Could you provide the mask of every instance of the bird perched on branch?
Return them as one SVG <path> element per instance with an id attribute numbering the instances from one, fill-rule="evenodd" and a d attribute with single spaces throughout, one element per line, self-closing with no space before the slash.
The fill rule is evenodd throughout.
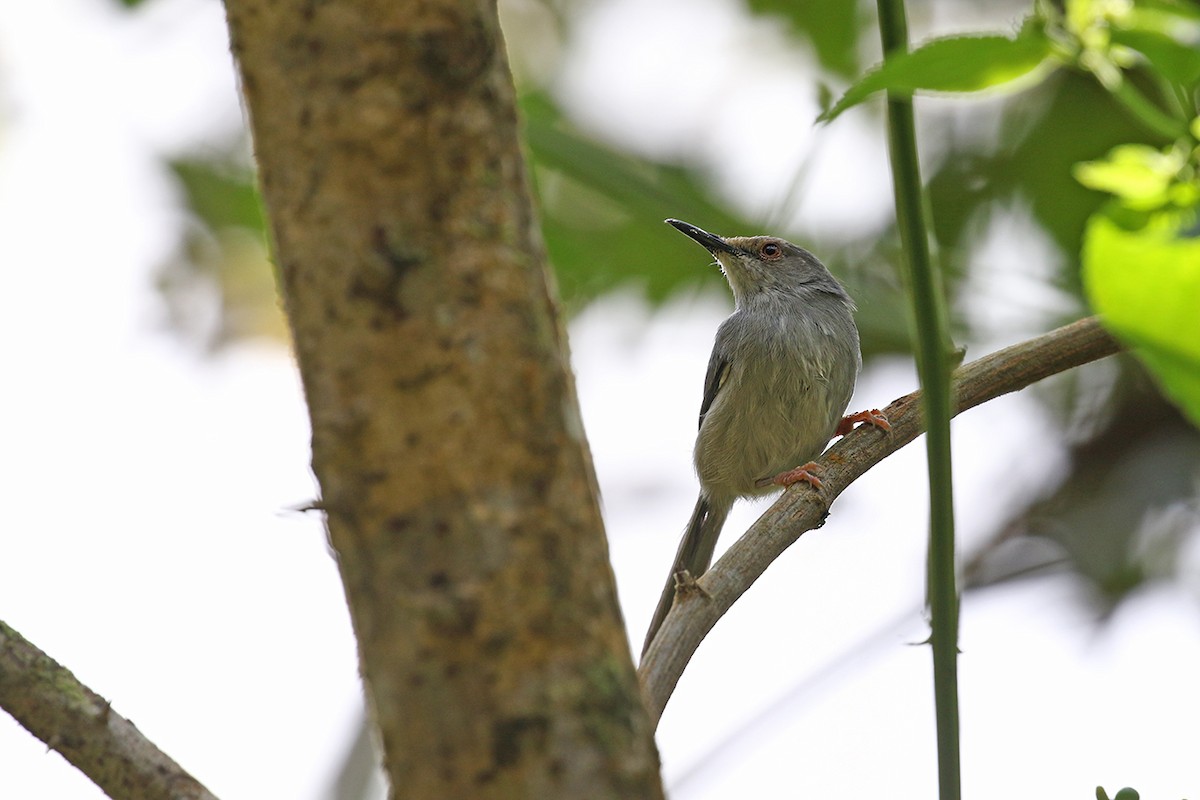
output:
<path id="1" fill-rule="evenodd" d="M 694 458 L 701 490 L 647 635 L 643 653 L 648 648 L 674 601 L 676 576 L 684 570 L 697 579 L 709 566 L 720 531 L 736 498 L 759 496 L 801 481 L 820 488 L 817 465 L 811 462 L 835 435 L 848 432 L 855 422 L 865 421 L 887 430 L 887 420 L 876 410 L 844 417 L 861 365 L 859 335 L 852 315 L 855 305 L 842 286 L 813 254 L 789 241 L 769 236 L 723 238 L 676 219 L 667 222 L 703 246 L 715 257 L 733 292 L 736 310 L 718 328 L 705 379 Z"/>

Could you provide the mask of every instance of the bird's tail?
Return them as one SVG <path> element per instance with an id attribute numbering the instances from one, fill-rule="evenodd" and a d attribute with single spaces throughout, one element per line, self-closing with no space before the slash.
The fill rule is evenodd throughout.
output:
<path id="1" fill-rule="evenodd" d="M 698 578 L 709 568 L 719 535 L 732 504 L 715 504 L 702 493 L 697 502 L 676 555 L 664 589 L 651 621 L 643 647 L 643 656 L 648 649 L 673 603 L 676 590 L 676 575 L 685 570 L 694 578 Z"/>

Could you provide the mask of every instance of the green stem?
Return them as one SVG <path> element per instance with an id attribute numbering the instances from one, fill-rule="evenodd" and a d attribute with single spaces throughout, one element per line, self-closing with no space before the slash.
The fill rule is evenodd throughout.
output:
<path id="1" fill-rule="evenodd" d="M 887 105 L 889 144 L 898 228 L 907 261 L 907 284 L 916 331 L 917 367 L 923 392 L 930 493 L 930 533 L 928 563 L 928 595 L 934 675 L 940 800 L 959 800 L 961 793 L 957 673 L 958 595 L 956 586 L 953 500 L 949 419 L 951 415 L 948 358 L 951 348 L 945 297 L 940 274 L 932 264 L 917 151 L 911 98 L 889 92 Z M 907 27 L 903 0 L 877 0 L 881 37 L 885 56 L 907 50 Z"/>
<path id="2" fill-rule="evenodd" d="M 1187 124 L 1162 111 L 1148 99 L 1123 75 L 1116 87 L 1111 90 L 1113 95 L 1136 119 L 1153 132 L 1168 139 L 1175 140 L 1187 136 Z"/>

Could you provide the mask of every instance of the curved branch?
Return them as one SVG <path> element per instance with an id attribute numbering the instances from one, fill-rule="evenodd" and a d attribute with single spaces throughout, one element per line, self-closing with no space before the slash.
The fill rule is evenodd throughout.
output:
<path id="1" fill-rule="evenodd" d="M 779 555 L 805 532 L 821 525 L 831 504 L 855 479 L 923 432 L 919 391 L 894 400 L 884 411 L 892 426 L 889 434 L 865 425 L 843 438 L 817 461 L 822 467 L 822 489 L 815 491 L 805 484 L 787 490 L 706 574 L 697 580 L 683 582 L 668 615 L 638 668 L 647 708 L 655 724 L 696 648 L 714 625 Z M 1117 353 L 1122 348 L 1092 316 L 964 365 L 952 374 L 954 415 L 1068 369 Z"/>
<path id="2" fill-rule="evenodd" d="M 0 705 L 25 728 L 83 772 L 108 795 L 119 800 L 215 800 L 215 796 L 146 738 L 130 721 L 113 711 L 110 703 L 79 682 L 71 672 L 56 662 L 4 623 L 0 621 Z"/>

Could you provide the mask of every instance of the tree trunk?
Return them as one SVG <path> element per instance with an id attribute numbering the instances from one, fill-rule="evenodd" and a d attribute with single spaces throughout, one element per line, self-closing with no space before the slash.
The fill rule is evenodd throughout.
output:
<path id="1" fill-rule="evenodd" d="M 513 91 L 494 3 L 452 0 L 400 3 L 377 0 L 227 0 L 228 15 L 279 261 L 281 285 L 313 425 L 313 461 L 358 640 L 361 664 L 394 796 L 420 798 L 661 797 L 657 758 L 624 634 L 597 503 L 596 488 L 520 153 Z"/>

